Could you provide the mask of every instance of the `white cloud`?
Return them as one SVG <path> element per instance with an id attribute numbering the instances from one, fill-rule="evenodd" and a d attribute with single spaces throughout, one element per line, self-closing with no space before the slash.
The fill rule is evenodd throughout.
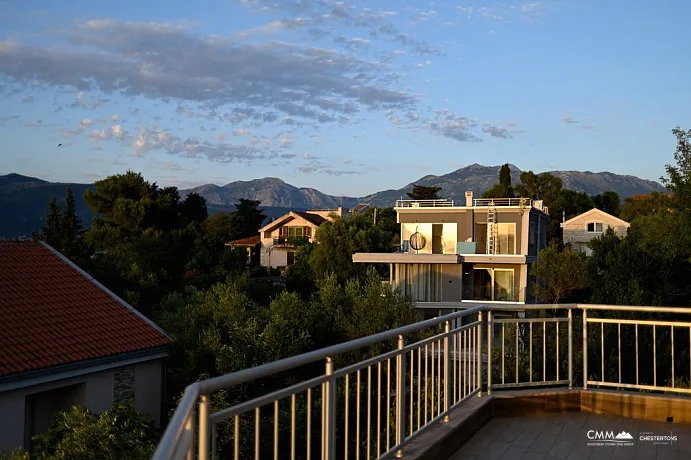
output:
<path id="1" fill-rule="evenodd" d="M 392 69 L 383 64 L 333 50 L 279 42 L 255 44 L 243 44 L 225 37 L 192 35 L 182 26 L 125 22 L 106 19 L 90 21 L 60 32 L 61 42 L 51 46 L 41 46 L 8 41 L 0 42 L 0 73 L 21 87 L 33 80 L 48 86 L 73 88 L 77 90 L 73 107 L 95 109 L 107 101 L 106 96 L 137 96 L 184 101 L 228 121 L 241 119 L 273 123 L 280 115 L 303 118 L 314 123 L 343 122 L 354 112 L 412 105 L 415 101 L 412 95 L 382 79 Z"/>

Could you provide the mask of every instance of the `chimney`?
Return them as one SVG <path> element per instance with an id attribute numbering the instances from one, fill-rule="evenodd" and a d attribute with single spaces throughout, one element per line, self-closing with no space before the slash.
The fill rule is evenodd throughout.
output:
<path id="1" fill-rule="evenodd" d="M 468 207 L 472 207 L 473 205 L 473 192 L 471 191 L 466 191 L 465 194 L 465 198 L 466 202 L 465 206 Z"/>

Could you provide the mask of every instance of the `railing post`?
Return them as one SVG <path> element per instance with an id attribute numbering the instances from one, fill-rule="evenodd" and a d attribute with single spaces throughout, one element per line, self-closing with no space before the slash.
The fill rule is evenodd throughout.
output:
<path id="1" fill-rule="evenodd" d="M 403 449 L 402 444 L 405 439 L 405 423 L 406 415 L 405 411 L 406 381 L 406 356 L 404 350 L 404 339 L 402 335 L 398 335 L 398 339 L 397 348 L 400 353 L 397 357 L 396 364 L 396 431 L 396 445 L 399 447 L 395 453 L 396 458 L 403 458 Z"/>
<path id="2" fill-rule="evenodd" d="M 195 421 L 196 415 L 195 410 L 192 410 L 189 415 L 186 424 L 186 431 L 190 432 L 190 443 L 187 450 L 186 460 L 195 460 L 195 443 L 196 427 Z"/>
<path id="3" fill-rule="evenodd" d="M 198 460 L 209 460 L 209 434 L 210 436 L 209 427 L 209 399 L 208 395 L 201 395 L 198 409 L 199 415 L 199 431 L 198 454 Z"/>
<path id="4" fill-rule="evenodd" d="M 493 333 L 492 328 L 492 312 L 488 310 L 487 315 L 487 394 L 491 396 L 492 374 L 492 337 Z"/>
<path id="5" fill-rule="evenodd" d="M 573 338 L 572 310 L 570 307 L 568 310 L 568 374 L 569 384 L 568 388 L 571 389 L 573 388 L 573 344 L 572 346 Z M 559 324 L 557 321 L 557 328 Z"/>
<path id="6" fill-rule="evenodd" d="M 588 368 L 587 364 L 588 360 L 587 353 L 588 355 L 587 332 L 587 310 L 583 307 L 583 328 L 582 333 L 583 337 L 582 342 L 583 340 L 583 390 L 587 389 L 587 382 L 588 378 L 587 376 Z"/>
<path id="7" fill-rule="evenodd" d="M 336 460 L 335 432 L 336 428 L 336 379 L 332 377 L 324 383 L 324 392 L 322 404 L 324 408 L 324 419 L 322 420 L 323 456 L 323 460 Z M 333 376 L 334 370 L 333 358 L 327 356 L 326 361 L 326 367 L 325 376 Z"/>
<path id="8" fill-rule="evenodd" d="M 447 423 L 450 419 L 449 410 L 449 403 L 450 399 L 449 394 L 451 388 L 450 383 L 450 371 L 449 373 L 450 365 L 449 340 L 449 336 L 451 329 L 450 322 L 445 320 L 444 355 L 444 409 L 445 415 L 443 421 Z"/>
<path id="9" fill-rule="evenodd" d="M 212 426 L 211 437 L 211 444 L 212 452 L 211 456 L 212 460 L 218 460 L 218 454 L 217 447 L 218 439 L 217 428 L 217 424 L 214 423 Z"/>
<path id="10" fill-rule="evenodd" d="M 476 345 L 477 351 L 476 378 L 476 388 L 478 388 L 478 397 L 482 396 L 481 374 L 482 370 L 482 343 L 483 321 L 483 316 L 481 310 L 478 314 L 477 341 Z"/>

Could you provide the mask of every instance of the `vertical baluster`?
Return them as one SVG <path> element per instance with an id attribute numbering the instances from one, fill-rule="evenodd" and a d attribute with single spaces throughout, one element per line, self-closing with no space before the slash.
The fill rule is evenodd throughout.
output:
<path id="1" fill-rule="evenodd" d="M 260 409 L 258 406 L 255 410 L 255 460 L 260 460 Z"/>
<path id="2" fill-rule="evenodd" d="M 277 399 L 274 403 L 274 460 L 278 460 L 279 456 L 279 402 Z"/>
<path id="3" fill-rule="evenodd" d="M 492 317 L 492 312 L 488 310 L 487 315 L 487 394 L 490 395 L 491 394 L 492 374 L 492 338 L 493 334 Z"/>
<path id="4" fill-rule="evenodd" d="M 367 387 L 367 451 L 367 460 L 371 459 L 371 372 L 372 366 L 368 366 Z"/>
<path id="5" fill-rule="evenodd" d="M 446 321 L 445 324 L 444 351 L 444 370 L 443 374 L 444 382 L 444 413 L 446 414 L 444 417 L 444 421 L 449 422 L 450 392 L 450 377 L 449 375 L 450 369 L 449 337 L 451 329 L 450 321 Z"/>
<path id="6" fill-rule="evenodd" d="M 240 415 L 236 415 L 234 418 L 234 460 L 240 460 L 240 450 L 239 446 L 240 436 Z"/>
<path id="7" fill-rule="evenodd" d="M 568 308 L 568 369 L 569 389 L 572 389 L 573 385 L 573 367 L 572 346 L 573 338 L 572 315 L 572 309 Z"/>
<path id="8" fill-rule="evenodd" d="M 421 427 L 421 417 L 422 409 L 421 398 L 422 384 L 423 386 L 422 377 L 422 371 L 421 367 L 422 359 L 422 347 L 418 347 L 417 372 L 417 429 L 419 430 Z"/>
<path id="9" fill-rule="evenodd" d="M 208 395 L 201 395 L 198 409 L 199 419 L 199 434 L 198 457 L 199 460 L 208 460 L 209 452 L 209 399 Z"/>
<path id="10" fill-rule="evenodd" d="M 501 342 L 502 340 L 501 347 L 501 384 L 503 385 L 505 382 L 505 323 L 501 322 Z"/>
<path id="11" fill-rule="evenodd" d="M 618 328 L 617 332 L 618 338 L 618 372 L 619 384 L 621 384 L 621 371 L 622 367 L 621 362 L 621 323 L 617 323 Z"/>
<path id="12" fill-rule="evenodd" d="M 325 375 L 331 378 L 325 382 L 326 397 L 324 398 L 326 402 L 325 413 L 325 418 L 323 426 L 325 432 L 324 439 L 325 444 L 324 451 L 325 460 L 336 460 L 336 409 L 337 397 L 336 390 L 337 386 L 336 378 L 333 378 L 334 368 L 334 363 L 332 357 L 326 357 Z"/>
<path id="13" fill-rule="evenodd" d="M 292 394 L 291 397 L 291 460 L 296 460 L 296 394 Z"/>
<path id="14" fill-rule="evenodd" d="M 345 433 L 344 438 L 344 460 L 348 460 L 349 452 L 349 416 L 349 374 L 345 374 L 345 403 L 344 426 Z"/>
<path id="15" fill-rule="evenodd" d="M 194 460 L 195 455 L 195 449 L 196 425 L 195 421 L 196 415 L 196 410 L 192 410 L 188 416 L 186 427 L 186 431 L 189 431 L 191 433 L 190 438 L 190 443 L 188 447 L 187 454 L 187 460 Z"/>
<path id="16" fill-rule="evenodd" d="M 635 324 L 635 348 L 636 370 L 636 385 L 639 385 L 639 364 L 638 343 L 638 324 Z M 691 333 L 691 328 L 690 331 Z"/>
<path id="17" fill-rule="evenodd" d="M 543 321 L 543 335 L 542 333 L 543 339 L 543 382 L 546 382 L 546 329 L 546 321 Z M 554 323 L 558 325 L 558 321 Z M 558 346 L 557 344 L 557 348 L 558 350 Z"/>
<path id="18" fill-rule="evenodd" d="M 582 338 L 583 346 L 582 351 L 583 349 L 583 389 L 587 389 L 588 374 L 587 369 L 588 371 L 587 362 L 588 357 L 587 336 L 587 310 L 583 308 L 583 316 L 582 320 L 583 324 L 583 334 Z"/>
<path id="19" fill-rule="evenodd" d="M 308 387 L 307 392 L 307 406 L 306 435 L 306 456 L 307 460 L 311 460 L 311 449 L 312 451 L 311 442 L 311 434 L 312 428 L 311 424 L 312 410 L 312 389 Z"/>
<path id="20" fill-rule="evenodd" d="M 517 319 L 515 325 L 516 323 L 515 332 L 515 382 L 519 384 L 519 327 L 519 320 Z"/>
<path id="21" fill-rule="evenodd" d="M 406 383 L 405 377 L 406 367 L 406 356 L 404 350 L 404 339 L 402 335 L 398 335 L 398 339 L 397 348 L 399 351 L 396 364 L 396 398 L 395 402 L 396 406 L 396 417 L 395 426 L 396 428 L 395 441 L 398 448 L 396 452 L 396 458 L 403 458 L 403 452 L 402 444 L 405 438 L 405 405 Z M 412 396 L 412 386 L 410 390 Z M 411 429 L 412 427 L 412 418 L 411 420 Z M 412 368 L 411 373 L 412 376 Z"/>
<path id="22" fill-rule="evenodd" d="M 381 457 L 380 456 L 381 450 L 381 407 L 382 403 L 381 392 L 382 381 L 381 374 L 381 362 L 377 362 L 377 425 L 376 444 L 377 458 Z"/>
<path id="23" fill-rule="evenodd" d="M 671 326 L 671 364 L 672 384 L 672 388 L 675 388 L 675 375 L 674 362 L 675 364 L 674 355 L 674 326 Z"/>
<path id="24" fill-rule="evenodd" d="M 654 382 L 654 386 L 657 386 L 657 382 L 656 375 L 657 374 L 656 369 L 656 325 L 653 325 L 653 353 L 654 351 L 653 362 Z"/>
<path id="25" fill-rule="evenodd" d="M 478 312 L 478 325 L 474 327 L 476 330 L 476 362 L 476 387 L 475 387 L 478 391 L 478 397 L 482 396 L 481 376 L 482 354 L 482 348 L 481 344 L 482 334 L 482 312 Z"/>
<path id="26" fill-rule="evenodd" d="M 356 437 L 355 448 L 356 460 L 360 460 L 360 423 L 361 413 L 360 409 L 361 403 L 361 372 L 358 368 L 356 375 L 356 431 L 355 435 Z"/>
<path id="27" fill-rule="evenodd" d="M 412 435 L 414 431 L 414 374 L 414 351 L 410 349 L 410 375 L 409 392 L 410 396 L 409 411 L 409 435 Z M 405 371 L 406 366 L 403 366 Z"/>
<path id="28" fill-rule="evenodd" d="M 533 376 L 533 354 L 532 350 L 533 334 L 533 324 L 532 320 L 529 324 L 529 355 L 530 353 L 529 360 L 529 373 L 530 375 L 529 380 L 532 384 Z"/>
<path id="29" fill-rule="evenodd" d="M 604 322 L 600 322 L 601 326 L 601 381 L 604 382 L 605 380 L 605 374 L 604 370 L 605 366 L 604 353 Z"/>
<path id="30" fill-rule="evenodd" d="M 558 319 L 555 323 L 556 327 L 556 380 L 559 381 L 560 372 L 559 349 L 559 336 L 560 322 Z M 569 367 L 570 365 L 570 357 L 569 359 Z M 570 322 L 570 315 L 569 317 L 569 324 Z M 570 314 L 570 308 L 569 310 L 569 316 Z M 569 341 L 571 338 L 569 335 Z M 571 387 L 569 385 L 569 390 Z M 571 385 L 571 383 L 568 384 Z M 570 348 L 570 343 L 569 346 Z"/>

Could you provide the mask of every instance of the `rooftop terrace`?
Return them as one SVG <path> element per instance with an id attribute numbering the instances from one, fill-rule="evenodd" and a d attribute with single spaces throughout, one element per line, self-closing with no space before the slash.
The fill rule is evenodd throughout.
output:
<path id="1" fill-rule="evenodd" d="M 397 200 L 395 204 L 395 209 L 414 208 L 449 208 L 460 207 L 464 208 L 471 207 L 478 207 L 509 208 L 513 207 L 520 208 L 533 208 L 546 213 L 548 212 L 548 208 L 544 206 L 542 200 L 533 200 L 529 198 L 483 198 L 477 199 L 472 198 L 462 202 L 456 202 L 453 200 L 444 199 L 428 200 Z"/>
<path id="2" fill-rule="evenodd" d="M 352 459 L 389 458 L 421 459 L 526 458 L 596 459 L 601 458 L 691 458 L 691 399 L 680 396 L 690 393 L 691 359 L 691 309 L 680 308 L 558 304 L 513 306 L 484 305 L 216 378 L 194 383 L 186 389 L 153 459 L 229 458 Z"/>

